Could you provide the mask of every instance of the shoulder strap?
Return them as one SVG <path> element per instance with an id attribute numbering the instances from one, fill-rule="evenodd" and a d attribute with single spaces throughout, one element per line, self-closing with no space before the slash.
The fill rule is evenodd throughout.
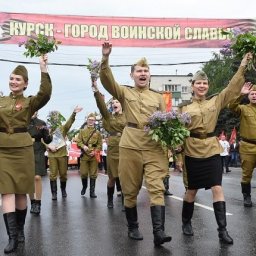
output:
<path id="1" fill-rule="evenodd" d="M 95 127 L 94 129 L 91 133 L 86 142 L 86 143 L 83 144 L 87 145 L 90 139 L 96 131 Z"/>

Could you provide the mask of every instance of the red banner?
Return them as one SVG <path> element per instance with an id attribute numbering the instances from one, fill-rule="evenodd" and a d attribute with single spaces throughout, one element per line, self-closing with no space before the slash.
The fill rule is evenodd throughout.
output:
<path id="1" fill-rule="evenodd" d="M 250 19 L 206 19 L 184 18 L 140 18 L 118 17 L 69 16 L 11 13 L 0 13 L 0 43 L 7 44 L 16 44 L 22 41 L 28 36 L 34 33 L 39 34 L 44 34 L 48 36 L 53 36 L 58 40 L 62 41 L 62 45 L 91 46 L 99 46 L 101 41 L 110 40 L 115 46 L 124 47 L 181 47 L 189 48 L 193 47 L 218 48 L 222 47 L 228 36 L 220 34 L 223 28 L 229 30 L 236 27 L 243 31 L 250 31 L 255 30 L 255 24 L 256 20 Z"/>

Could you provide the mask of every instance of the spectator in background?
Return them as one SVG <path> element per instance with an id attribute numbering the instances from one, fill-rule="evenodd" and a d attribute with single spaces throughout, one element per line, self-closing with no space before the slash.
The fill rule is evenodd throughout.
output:
<path id="1" fill-rule="evenodd" d="M 35 186 L 35 193 L 31 193 L 30 195 L 31 203 L 31 208 L 30 213 L 37 215 L 39 215 L 41 211 L 42 184 L 42 176 L 46 175 L 47 173 L 45 162 L 45 155 L 46 148 L 44 144 L 42 142 L 42 138 L 44 142 L 45 143 L 49 144 L 52 140 L 52 136 L 50 135 L 49 131 L 46 126 L 46 123 L 42 120 L 38 119 L 37 114 L 38 116 L 38 112 L 36 111 L 32 117 L 30 124 L 28 127 L 28 131 L 32 138 L 33 142 L 34 153 L 35 159 L 35 180 L 34 178 Z"/>
<path id="2" fill-rule="evenodd" d="M 237 140 L 233 139 L 230 144 L 230 155 L 231 159 L 230 164 L 231 167 L 237 167 L 238 165 L 239 148 L 239 143 L 235 141 Z"/>
<path id="3" fill-rule="evenodd" d="M 226 173 L 231 172 L 229 169 L 229 151 L 230 147 L 229 143 L 226 139 L 226 136 L 225 135 L 221 135 L 221 137 L 219 141 L 223 149 L 223 152 L 221 153 L 220 154 L 222 162 L 222 166 L 223 172 L 224 174 L 224 168 L 226 169 Z"/>
<path id="4" fill-rule="evenodd" d="M 103 139 L 102 144 L 102 156 L 103 168 L 106 175 L 107 173 L 107 153 L 108 143 L 107 145 L 108 138 L 104 138 L 106 139 Z"/>

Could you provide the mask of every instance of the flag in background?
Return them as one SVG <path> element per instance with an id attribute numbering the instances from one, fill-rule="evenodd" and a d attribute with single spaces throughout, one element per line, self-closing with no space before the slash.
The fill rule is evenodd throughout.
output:
<path id="1" fill-rule="evenodd" d="M 235 126 L 232 131 L 230 136 L 229 143 L 232 143 L 233 140 L 236 140 L 237 136 L 237 132 Z"/>
<path id="2" fill-rule="evenodd" d="M 167 92 L 165 92 L 162 94 L 165 102 L 166 107 L 166 111 L 169 112 L 171 110 L 172 106 L 172 97 L 171 92 L 165 91 Z"/>

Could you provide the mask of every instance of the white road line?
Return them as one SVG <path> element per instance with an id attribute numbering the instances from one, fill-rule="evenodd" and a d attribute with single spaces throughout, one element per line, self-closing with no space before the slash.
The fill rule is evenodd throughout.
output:
<path id="1" fill-rule="evenodd" d="M 197 206 L 211 211 L 215 211 L 214 210 L 213 208 L 202 204 L 196 203 L 194 204 Z M 172 195 L 173 196 L 167 196 L 177 200 L 182 201 L 183 201 L 183 198 Z M 226 212 L 227 217 L 228 216 L 232 216 L 234 214 Z M 144 189 L 146 189 L 146 187 L 144 186 L 141 187 Z"/>

